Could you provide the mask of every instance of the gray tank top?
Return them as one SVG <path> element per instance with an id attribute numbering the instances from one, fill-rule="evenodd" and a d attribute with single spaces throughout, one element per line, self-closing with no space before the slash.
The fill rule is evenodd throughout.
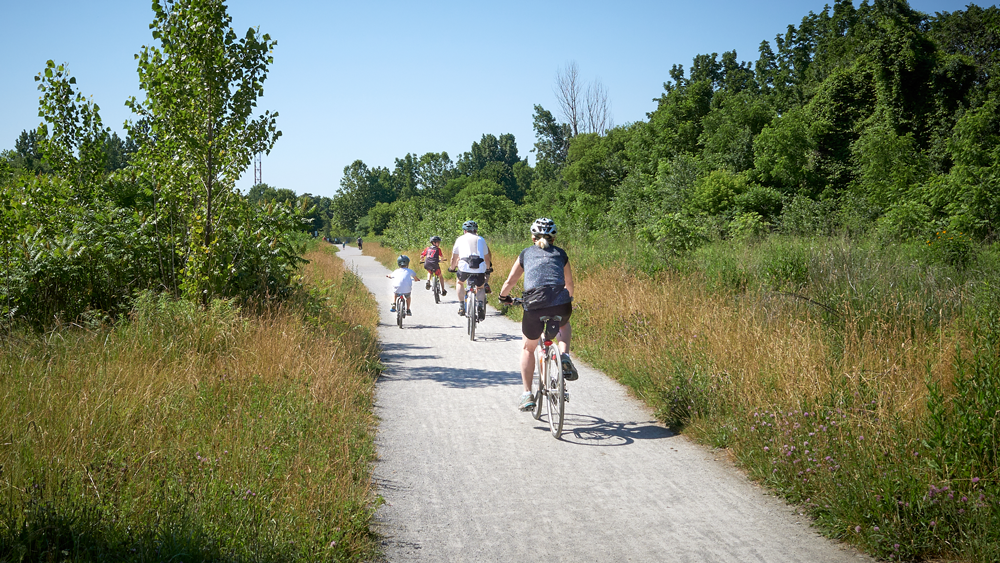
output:
<path id="1" fill-rule="evenodd" d="M 533 245 L 524 249 L 519 256 L 519 263 L 524 271 L 524 291 L 528 292 L 543 287 L 564 288 L 560 291 L 555 292 L 544 306 L 553 306 L 568 303 L 572 301 L 568 291 L 564 289 L 565 283 L 564 268 L 569 262 L 568 255 L 560 247 L 550 246 L 545 250 Z"/>

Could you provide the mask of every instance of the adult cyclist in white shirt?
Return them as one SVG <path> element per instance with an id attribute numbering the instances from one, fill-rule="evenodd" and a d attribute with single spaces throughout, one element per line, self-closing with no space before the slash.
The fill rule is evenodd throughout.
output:
<path id="1" fill-rule="evenodd" d="M 463 225 L 464 234 L 456 239 L 453 247 L 449 271 L 457 273 L 457 290 L 459 301 L 459 315 L 465 316 L 466 282 L 470 290 L 476 290 L 484 285 L 486 281 L 486 273 L 492 266 L 492 260 L 491 253 L 485 240 L 477 234 L 479 225 L 474 221 L 468 220 Z M 480 321 L 485 317 L 485 308 L 478 312 Z"/>

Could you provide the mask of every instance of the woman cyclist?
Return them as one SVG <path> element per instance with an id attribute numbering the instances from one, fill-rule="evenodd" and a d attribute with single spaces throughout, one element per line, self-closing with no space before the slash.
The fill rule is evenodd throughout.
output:
<path id="1" fill-rule="evenodd" d="M 520 410 L 531 410 L 535 405 L 531 390 L 534 368 L 534 352 L 542 332 L 541 316 L 561 316 L 558 346 L 560 351 L 564 376 L 568 382 L 578 379 L 578 372 L 569 356 L 571 333 L 570 317 L 572 313 L 573 281 L 568 256 L 563 249 L 554 246 L 555 224 L 550 218 L 539 218 L 530 227 L 533 244 L 522 251 L 499 293 L 500 302 L 512 303 L 510 292 L 523 273 L 524 277 L 523 305 L 524 311 L 522 322 L 523 344 L 520 360 L 522 379 L 524 390 L 519 403 Z"/>

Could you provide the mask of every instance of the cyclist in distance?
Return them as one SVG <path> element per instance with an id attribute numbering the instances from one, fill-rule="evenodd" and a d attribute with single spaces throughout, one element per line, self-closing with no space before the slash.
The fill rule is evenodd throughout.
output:
<path id="1" fill-rule="evenodd" d="M 477 234 L 479 225 L 474 221 L 468 220 L 463 225 L 464 234 L 456 239 L 453 248 L 449 271 L 457 273 L 457 290 L 459 301 L 459 309 L 458 314 L 462 316 L 466 315 L 465 306 L 465 282 L 468 281 L 469 289 L 476 289 L 484 285 L 487 271 L 492 265 L 492 256 L 484 239 Z M 479 321 L 485 317 L 485 308 L 479 314 Z"/>
<path id="2" fill-rule="evenodd" d="M 426 248 L 421 252 L 420 261 L 428 272 L 428 277 L 425 289 L 429 290 L 431 287 L 431 280 L 432 276 L 437 276 L 439 280 L 441 289 L 441 296 L 447 295 L 439 261 L 444 256 L 440 246 L 441 238 L 433 235 L 430 239 L 430 246 Z"/>
<path id="3" fill-rule="evenodd" d="M 357 240 L 358 249 L 361 250 L 362 250 L 362 242 L 363 242 L 361 237 L 358 237 Z"/>
<path id="4" fill-rule="evenodd" d="M 523 342 L 520 363 L 524 391 L 519 402 L 520 410 L 530 410 L 535 406 L 531 388 L 534 371 L 534 352 L 543 329 L 540 318 L 544 316 L 561 316 L 558 344 L 564 377 L 568 381 L 578 380 L 578 372 L 569 355 L 571 334 L 569 319 L 572 313 L 573 280 L 568 256 L 564 250 L 554 245 L 556 225 L 550 218 L 539 218 L 530 227 L 533 244 L 521 252 L 498 295 L 500 302 L 508 304 L 513 302 L 510 292 L 523 273 L 524 279 L 522 332 Z"/>
<path id="5" fill-rule="evenodd" d="M 412 315 L 410 308 L 412 287 L 412 281 L 420 281 L 413 270 L 408 268 L 410 260 L 408 256 L 404 255 L 400 255 L 397 259 L 397 265 L 400 267 L 385 277 L 391 278 L 393 287 L 392 304 L 389 312 L 396 312 L 395 303 L 396 294 L 404 296 L 406 303 L 406 316 Z"/>

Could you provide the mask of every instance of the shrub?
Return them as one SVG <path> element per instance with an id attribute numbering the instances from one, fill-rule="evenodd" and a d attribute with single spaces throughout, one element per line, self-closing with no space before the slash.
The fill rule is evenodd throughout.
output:
<path id="1" fill-rule="evenodd" d="M 722 169 L 713 171 L 696 182 L 692 196 L 692 206 L 697 210 L 709 215 L 716 215 L 728 213 L 733 206 L 736 197 L 748 190 L 746 176 L 742 174 L 734 174 Z"/>
<path id="2" fill-rule="evenodd" d="M 744 193 L 737 195 L 734 199 L 734 204 L 738 210 L 745 213 L 750 212 L 756 213 L 768 222 L 780 216 L 783 203 L 782 194 L 774 188 L 762 186 L 758 184 L 753 184 Z"/>
<path id="3" fill-rule="evenodd" d="M 729 233 L 731 238 L 738 241 L 755 241 L 764 237 L 772 226 L 767 222 L 757 213 L 752 211 L 738 214 L 729 224 Z"/>
<path id="4" fill-rule="evenodd" d="M 834 226 L 834 202 L 829 200 L 823 201 L 817 201 L 799 194 L 783 207 L 780 222 L 781 230 L 788 234 L 806 235 L 817 234 L 831 234 Z"/>
<path id="5" fill-rule="evenodd" d="M 900 242 L 924 235 L 930 222 L 930 209 L 924 204 L 914 201 L 904 201 L 894 205 L 881 217 L 877 221 L 877 231 L 879 239 L 885 242 Z"/>
<path id="6" fill-rule="evenodd" d="M 649 226 L 642 229 L 640 233 L 648 241 L 655 244 L 672 255 L 678 256 L 685 254 L 706 243 L 709 239 L 706 227 L 696 219 L 680 213 L 674 213 L 666 216 Z"/>

